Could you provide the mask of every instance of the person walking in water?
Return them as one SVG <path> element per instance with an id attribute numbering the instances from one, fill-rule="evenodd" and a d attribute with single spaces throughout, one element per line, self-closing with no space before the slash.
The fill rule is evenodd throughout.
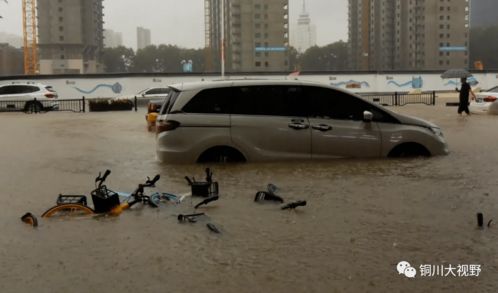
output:
<path id="1" fill-rule="evenodd" d="M 469 94 L 472 94 L 472 100 L 475 100 L 475 95 L 472 90 L 465 77 L 461 77 L 461 87 L 459 91 L 457 87 L 456 89 L 459 93 L 459 99 L 458 114 L 462 115 L 462 112 L 464 112 L 468 115 L 470 115 L 469 108 L 469 102 L 470 104 L 469 98 Z"/>

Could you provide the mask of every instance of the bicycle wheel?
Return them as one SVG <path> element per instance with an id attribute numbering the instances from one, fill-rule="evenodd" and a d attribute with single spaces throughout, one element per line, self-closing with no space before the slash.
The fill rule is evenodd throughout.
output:
<path id="1" fill-rule="evenodd" d="M 84 205 L 67 203 L 69 204 L 62 204 L 54 206 L 43 213 L 41 217 L 46 218 L 52 217 L 67 216 L 71 216 L 84 215 L 95 214 L 94 210 Z"/>

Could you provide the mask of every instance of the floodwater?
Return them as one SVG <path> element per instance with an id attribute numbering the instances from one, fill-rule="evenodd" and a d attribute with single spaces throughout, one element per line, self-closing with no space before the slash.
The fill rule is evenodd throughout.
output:
<path id="1" fill-rule="evenodd" d="M 147 176 L 161 175 L 157 190 L 179 193 L 189 192 L 184 176 L 203 178 L 205 165 L 168 166 L 155 161 L 154 135 L 146 132 L 144 113 L 53 113 L 30 115 L 15 113 L 0 113 L 0 287 L 1 292 L 407 292 L 498 292 L 498 226 L 477 230 L 476 213 L 483 212 L 485 224 L 492 218 L 498 225 L 498 182 L 496 175 L 498 160 L 498 116 L 475 115 L 467 118 L 457 116 L 455 107 L 411 105 L 393 109 L 399 112 L 416 115 L 442 126 L 451 150 L 451 155 L 426 159 L 394 160 L 339 160 L 324 162 L 309 162 L 221 165 L 211 166 L 220 187 L 220 200 L 202 209 L 210 218 L 195 223 L 178 224 L 176 214 L 194 211 L 190 200 L 180 206 L 164 205 L 157 209 L 146 207 L 126 211 L 118 217 L 41 219 L 39 227 L 34 229 L 19 220 L 28 210 L 38 216 L 54 203 L 58 194 L 89 194 L 98 171 L 112 169 L 106 185 L 115 190 L 131 191 Z M 308 205 L 293 211 L 281 211 L 278 205 L 253 203 L 254 194 L 271 182 L 280 187 L 280 195 L 287 200 L 307 200 Z M 421 277 L 419 267 L 423 264 L 453 266 L 478 263 L 481 269 L 478 277 Z M 413 280 L 397 273 L 396 265 L 401 261 L 407 261 L 419 271 Z M 215 224 L 223 233 L 215 235 L 205 227 L 208 222 Z"/>

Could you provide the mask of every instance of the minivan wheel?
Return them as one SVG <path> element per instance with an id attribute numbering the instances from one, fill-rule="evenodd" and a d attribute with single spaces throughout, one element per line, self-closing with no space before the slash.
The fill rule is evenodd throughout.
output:
<path id="1" fill-rule="evenodd" d="M 43 107 L 41 103 L 39 102 L 28 102 L 25 104 L 24 111 L 27 113 L 38 113 L 42 111 L 43 109 Z"/>
<path id="2" fill-rule="evenodd" d="M 246 160 L 244 156 L 237 150 L 230 147 L 221 146 L 217 147 L 214 147 L 205 151 L 205 152 L 201 154 L 197 161 L 199 163 L 210 163 L 214 162 L 218 163 L 235 162 L 245 162 Z"/>
<path id="3" fill-rule="evenodd" d="M 428 157 L 431 155 L 429 151 L 423 146 L 419 144 L 415 143 L 405 143 L 395 147 L 389 154 L 388 157 L 395 158 L 403 158 L 424 157 Z"/>

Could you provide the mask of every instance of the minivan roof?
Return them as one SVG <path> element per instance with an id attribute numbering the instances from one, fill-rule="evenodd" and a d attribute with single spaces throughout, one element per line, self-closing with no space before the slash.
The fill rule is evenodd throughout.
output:
<path id="1" fill-rule="evenodd" d="M 280 80 L 258 79 L 241 79 L 239 80 L 223 80 L 205 81 L 201 81 L 181 83 L 170 85 L 170 87 L 176 90 L 181 91 L 185 91 L 198 90 L 202 89 L 223 87 L 238 86 L 247 86 L 270 85 L 310 85 L 335 88 L 326 84 L 300 80 Z"/>

